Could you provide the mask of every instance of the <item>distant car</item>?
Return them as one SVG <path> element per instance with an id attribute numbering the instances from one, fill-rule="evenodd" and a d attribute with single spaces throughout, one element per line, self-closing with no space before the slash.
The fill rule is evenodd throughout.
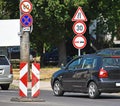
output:
<path id="1" fill-rule="evenodd" d="M 53 49 L 52 51 L 48 52 L 46 52 L 46 53 L 42 55 L 43 60 L 43 64 L 46 65 L 52 64 L 53 65 L 57 65 L 58 63 L 59 58 L 58 57 L 58 49 Z"/>
<path id="2" fill-rule="evenodd" d="M 56 48 L 54 49 L 53 49 L 49 52 L 44 53 L 41 57 L 43 58 L 41 59 L 44 65 L 58 65 L 59 60 L 58 49 Z M 67 57 L 66 61 L 69 62 L 72 58 L 73 57 L 68 56 Z"/>
<path id="3" fill-rule="evenodd" d="M 105 48 L 107 49 L 102 49 L 97 51 L 96 54 L 109 55 L 120 55 L 120 48 Z"/>
<path id="4" fill-rule="evenodd" d="M 12 83 L 13 79 L 12 67 L 9 61 L 6 56 L 2 55 L 0 55 L 0 85 L 3 91 L 4 90 L 8 90 L 11 83 Z"/>
<path id="5" fill-rule="evenodd" d="M 74 59 L 67 64 L 64 68 L 62 68 L 53 74 L 51 80 L 51 86 L 53 90 L 55 96 L 61 96 L 65 93 L 63 92 L 73 92 L 88 93 L 89 97 L 92 98 L 98 98 L 101 93 L 115 93 L 120 92 L 120 56 L 105 56 L 94 54 L 87 54 L 89 55 L 84 55 Z"/>
<path id="6" fill-rule="evenodd" d="M 8 48 L 8 57 L 11 59 L 20 59 L 20 46 L 15 46 Z M 33 61 L 33 58 L 36 57 L 36 52 L 32 49 L 30 49 L 30 61 Z"/>

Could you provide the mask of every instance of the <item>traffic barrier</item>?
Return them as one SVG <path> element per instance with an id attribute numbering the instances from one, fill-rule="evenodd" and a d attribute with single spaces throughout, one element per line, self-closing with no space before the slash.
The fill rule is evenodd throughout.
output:
<path id="1" fill-rule="evenodd" d="M 33 98 L 38 97 L 40 94 L 40 64 L 38 63 L 32 63 L 32 82 L 31 95 Z"/>
<path id="2" fill-rule="evenodd" d="M 28 63 L 24 62 L 21 62 L 20 65 L 20 74 L 19 87 L 19 96 L 23 97 L 27 97 L 27 87 L 28 73 Z"/>

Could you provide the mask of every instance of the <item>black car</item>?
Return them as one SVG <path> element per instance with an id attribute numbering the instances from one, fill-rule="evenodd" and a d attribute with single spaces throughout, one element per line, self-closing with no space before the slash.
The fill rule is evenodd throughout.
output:
<path id="1" fill-rule="evenodd" d="M 56 48 L 54 49 L 53 49 L 49 52 L 44 53 L 41 57 L 41 61 L 42 61 L 44 65 L 58 65 L 59 59 L 58 49 Z M 73 57 L 67 56 L 67 60 L 65 61 L 69 62 L 72 58 Z"/>
<path id="2" fill-rule="evenodd" d="M 52 51 L 48 52 L 46 52 L 46 53 L 42 55 L 43 64 L 46 65 L 52 64 L 53 65 L 57 65 L 59 60 L 58 55 L 58 49 L 53 49 Z"/>
<path id="3" fill-rule="evenodd" d="M 105 48 L 107 49 L 102 49 L 97 51 L 96 54 L 111 55 L 119 55 L 120 57 L 120 48 Z"/>
<path id="4" fill-rule="evenodd" d="M 61 96 L 65 93 L 63 92 L 75 92 L 88 93 L 89 97 L 92 98 L 97 98 L 102 93 L 115 93 L 120 92 L 120 57 L 118 56 L 106 56 L 94 54 L 87 54 L 89 55 L 84 55 L 74 59 L 68 63 L 65 67 L 58 71 L 54 73 L 51 79 L 51 85 L 55 96 Z"/>

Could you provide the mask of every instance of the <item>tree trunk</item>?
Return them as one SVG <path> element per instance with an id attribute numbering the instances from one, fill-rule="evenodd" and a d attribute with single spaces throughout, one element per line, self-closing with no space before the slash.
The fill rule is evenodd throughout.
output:
<path id="1" fill-rule="evenodd" d="M 66 59 L 67 61 L 66 56 L 66 49 L 65 40 L 64 39 L 62 40 L 61 41 L 58 46 L 59 55 L 59 59 L 58 66 L 65 65 L 66 63 Z"/>

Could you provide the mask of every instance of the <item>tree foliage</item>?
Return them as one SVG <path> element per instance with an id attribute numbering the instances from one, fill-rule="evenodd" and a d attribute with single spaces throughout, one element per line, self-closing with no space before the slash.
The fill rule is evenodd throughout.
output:
<path id="1" fill-rule="evenodd" d="M 119 38 L 120 34 L 120 7 L 119 9 L 120 0 L 31 0 L 31 1 L 33 5 L 32 15 L 34 20 L 33 23 L 33 31 L 31 35 L 30 33 L 30 38 L 32 46 L 37 47 L 38 50 L 40 50 L 44 43 L 49 44 L 55 45 L 56 44 L 58 45 L 64 41 L 67 41 L 68 38 L 73 38 L 74 32 L 73 34 L 72 27 L 73 23 L 71 20 L 74 14 L 78 7 L 79 6 L 81 6 L 87 17 L 88 21 L 87 23 L 86 21 L 87 27 L 87 31 L 85 35 L 87 38 L 89 43 L 89 27 L 91 20 L 97 19 L 98 21 L 97 26 L 98 26 L 96 31 L 97 37 L 100 33 L 105 34 L 109 31 L 112 35 L 112 41 L 115 35 L 116 36 Z M 19 18 L 19 0 L 1 0 L 0 3 L 0 19 Z"/>

